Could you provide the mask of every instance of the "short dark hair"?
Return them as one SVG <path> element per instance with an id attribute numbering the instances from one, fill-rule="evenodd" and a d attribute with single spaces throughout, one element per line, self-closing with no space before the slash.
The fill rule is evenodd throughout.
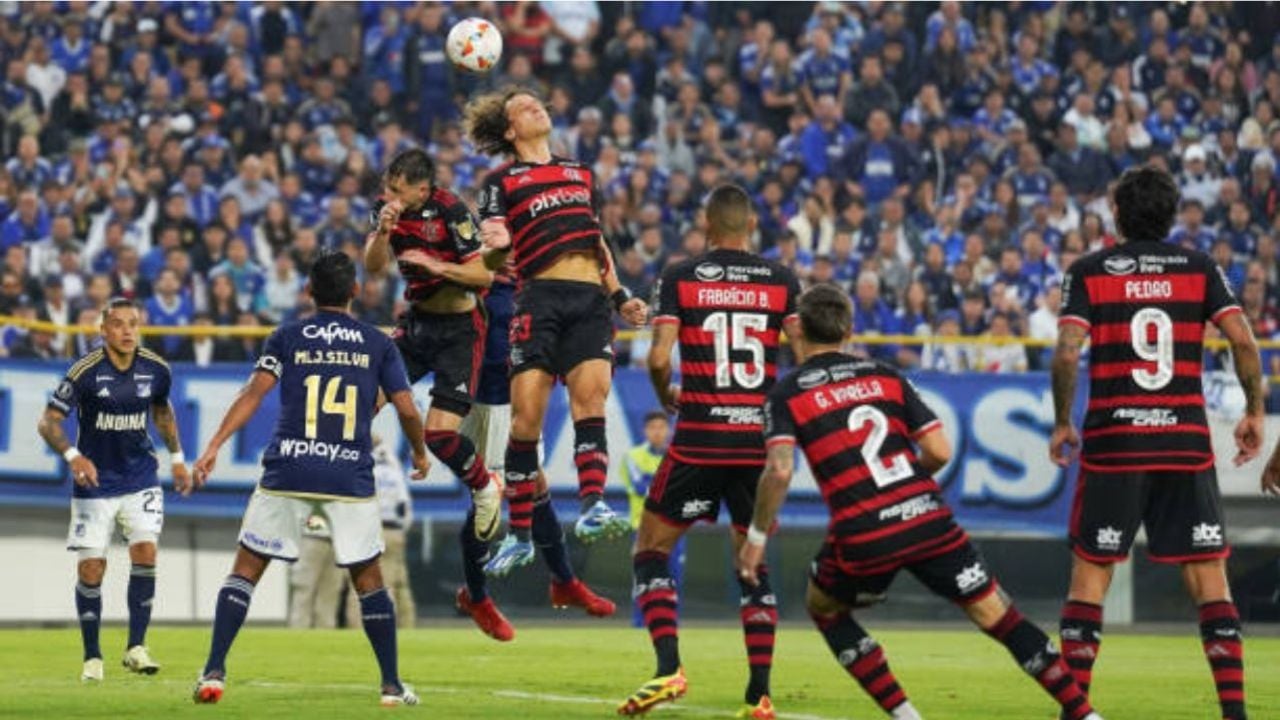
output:
<path id="1" fill-rule="evenodd" d="M 1168 172 L 1151 166 L 1129 168 L 1123 173 L 1114 190 L 1115 218 L 1117 227 L 1122 237 L 1129 241 L 1163 241 L 1168 235 L 1174 223 L 1178 207 L 1179 193 L 1176 183 Z"/>
<path id="2" fill-rule="evenodd" d="M 842 342 L 847 336 L 852 326 L 852 304 L 847 294 L 835 286 L 826 284 L 818 284 L 803 293 L 798 300 L 798 311 L 805 340 L 821 344 L 834 344 Z"/>
<path id="3" fill-rule="evenodd" d="M 660 420 L 669 424 L 670 420 L 665 412 L 658 410 L 653 410 L 646 413 L 643 419 L 644 426 L 653 421 Z"/>
<path id="4" fill-rule="evenodd" d="M 141 306 L 136 302 L 128 297 L 117 296 L 109 299 L 104 305 L 101 312 L 100 322 L 105 323 L 112 311 L 117 309 L 128 308 L 141 312 Z"/>
<path id="5" fill-rule="evenodd" d="M 423 182 L 434 183 L 435 177 L 435 166 L 434 162 L 428 153 L 421 149 L 413 148 L 404 151 L 395 156 L 389 165 L 385 173 L 385 178 L 400 178 L 411 185 Z"/>
<path id="6" fill-rule="evenodd" d="M 353 297 L 353 290 L 356 280 L 356 269 L 350 257 L 343 252 L 335 251 L 326 251 L 319 256 L 313 264 L 309 273 L 309 283 L 310 293 L 317 307 L 346 307 Z"/>
<path id="7" fill-rule="evenodd" d="M 749 194 L 742 188 L 733 184 L 726 184 L 716 187 L 710 194 L 705 204 L 709 235 L 719 238 L 745 236 L 749 230 L 749 220 L 753 213 L 753 205 Z"/>

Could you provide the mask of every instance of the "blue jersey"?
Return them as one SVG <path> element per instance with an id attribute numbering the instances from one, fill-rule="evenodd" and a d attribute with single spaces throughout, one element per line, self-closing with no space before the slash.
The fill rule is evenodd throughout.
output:
<path id="1" fill-rule="evenodd" d="M 94 350 L 72 366 L 49 401 L 48 407 L 66 415 L 76 409 L 78 430 L 75 447 L 96 466 L 99 486 L 90 488 L 73 485 L 74 497 L 95 498 L 119 496 L 158 486 L 157 461 L 148 428 L 150 408 L 168 404 L 171 381 L 170 368 L 160 356 L 144 348 L 138 348 L 128 369 L 119 371 L 107 357 L 104 349 Z"/>
<path id="2" fill-rule="evenodd" d="M 272 438 L 264 451 L 261 489 L 282 493 L 327 498 L 372 498 L 375 493 L 370 426 L 380 388 L 389 397 L 410 387 L 403 361 L 392 340 L 378 329 L 342 313 L 321 311 L 312 318 L 280 326 L 268 339 L 255 369 L 272 374 L 280 383 L 280 415 Z"/>

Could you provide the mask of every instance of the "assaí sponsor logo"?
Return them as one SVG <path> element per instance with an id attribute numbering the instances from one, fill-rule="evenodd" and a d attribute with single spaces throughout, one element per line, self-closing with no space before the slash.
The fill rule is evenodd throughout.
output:
<path id="1" fill-rule="evenodd" d="M 352 462 L 360 460 L 361 454 L 358 450 L 345 448 L 341 444 L 323 442 L 318 440 L 281 439 L 279 446 L 280 455 L 287 457 L 296 458 L 310 457 L 323 459 L 330 462 L 343 461 Z"/>
<path id="2" fill-rule="evenodd" d="M 359 343 L 364 343 L 364 338 L 361 330 L 344 326 L 336 321 L 323 326 L 310 324 L 303 327 L 302 334 L 306 339 L 323 339 L 326 343 L 331 345 L 335 340 L 344 342 Z"/>

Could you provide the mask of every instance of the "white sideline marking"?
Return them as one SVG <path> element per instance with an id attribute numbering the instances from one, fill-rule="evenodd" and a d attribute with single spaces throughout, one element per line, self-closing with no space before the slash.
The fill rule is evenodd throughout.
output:
<path id="1" fill-rule="evenodd" d="M 424 705 L 429 704 L 429 696 L 433 694 L 446 695 L 477 692 L 500 698 L 531 700 L 552 703 L 584 705 L 603 705 L 613 708 L 620 702 L 616 699 L 587 696 L 529 692 L 511 689 L 463 689 L 459 688 L 417 685 L 410 682 L 412 688 L 424 696 Z M 246 680 L 242 681 L 232 680 L 227 689 L 233 692 L 235 686 L 253 687 L 271 689 L 319 689 L 373 693 L 374 688 L 370 684 L 344 683 L 311 683 Z M 691 715 L 728 717 L 735 709 L 685 704 L 682 700 L 658 706 L 653 712 L 674 712 Z M 778 717 L 784 720 L 845 720 L 841 718 L 800 713 L 778 712 Z M 82 683 L 62 681 L 21 682 L 20 685 L 72 685 L 79 687 Z M 192 683 L 179 680 L 149 680 L 146 684 L 177 685 L 190 687 Z"/>

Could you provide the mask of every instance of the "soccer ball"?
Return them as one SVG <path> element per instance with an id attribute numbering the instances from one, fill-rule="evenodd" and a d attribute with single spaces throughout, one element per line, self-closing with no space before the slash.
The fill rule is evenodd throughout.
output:
<path id="1" fill-rule="evenodd" d="M 492 70 L 500 60 L 503 49 L 503 38 L 497 27 L 490 21 L 479 18 L 468 18 L 460 21 L 451 28 L 446 41 L 446 53 L 453 66 L 462 71 L 473 73 L 486 73 Z"/>

